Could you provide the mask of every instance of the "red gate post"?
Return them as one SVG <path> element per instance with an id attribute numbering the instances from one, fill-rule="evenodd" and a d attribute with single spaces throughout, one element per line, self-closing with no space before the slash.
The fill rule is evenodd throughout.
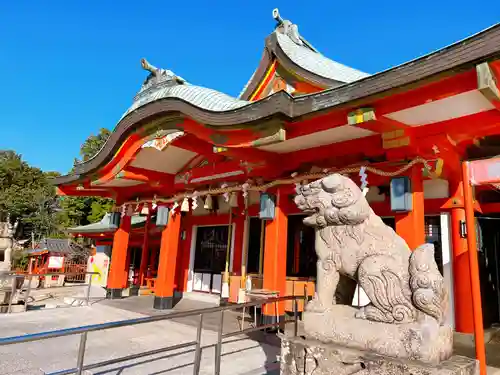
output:
<path id="1" fill-rule="evenodd" d="M 472 188 L 469 171 L 469 162 L 462 162 L 462 172 L 464 195 L 464 203 L 466 218 L 467 239 L 469 260 L 469 268 L 473 307 L 475 344 L 476 358 L 480 363 L 480 375 L 487 375 L 484 335 L 483 318 L 481 302 L 481 296 L 479 272 L 477 253 L 476 226 L 475 220 Z"/>

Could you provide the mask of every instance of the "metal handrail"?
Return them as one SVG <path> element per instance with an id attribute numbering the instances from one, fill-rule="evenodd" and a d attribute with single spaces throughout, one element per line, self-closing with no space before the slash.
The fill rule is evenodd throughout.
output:
<path id="1" fill-rule="evenodd" d="M 16 289 L 15 280 L 20 277 L 23 277 L 28 280 L 28 284 L 26 293 L 24 299 L 25 303 L 24 307 L 24 311 L 27 311 L 28 307 L 28 301 L 31 290 L 31 285 L 33 277 L 50 276 L 62 276 L 97 275 L 101 274 L 98 272 L 60 272 L 34 273 L 30 273 L 10 272 L 3 275 L 9 277 L 13 279 L 12 286 L 11 294 L 9 300 L 8 309 L 8 313 L 10 313 L 12 308 L 12 303 Z M 85 298 L 88 304 L 90 300 L 90 292 L 92 281 L 92 277 L 90 277 L 88 284 L 83 284 L 73 285 L 70 287 L 79 286 L 87 286 L 86 294 Z"/>
<path id="2" fill-rule="evenodd" d="M 0 338 L 0 346 L 11 345 L 79 334 L 81 335 L 76 368 L 67 369 L 46 374 L 46 375 L 81 374 L 86 370 L 168 351 L 195 346 L 194 375 L 199 375 L 201 356 L 201 350 L 210 346 L 201 347 L 201 335 L 204 315 L 207 314 L 220 312 L 221 314 L 215 353 L 215 366 L 214 373 L 218 375 L 220 371 L 221 346 L 223 339 L 255 331 L 278 327 L 290 323 L 294 323 L 294 333 L 296 337 L 298 330 L 298 309 L 297 300 L 307 299 L 307 296 L 285 296 L 283 297 L 267 298 L 245 303 L 217 307 L 170 313 L 158 315 L 83 326 L 18 336 Z M 87 333 L 121 327 L 188 317 L 199 316 L 196 340 L 146 352 L 139 353 L 88 365 L 83 365 L 87 337 Z M 224 312 L 248 307 L 261 306 L 285 301 L 294 300 L 294 319 L 263 325 L 243 329 L 243 324 L 239 331 L 223 334 L 223 326 Z"/>

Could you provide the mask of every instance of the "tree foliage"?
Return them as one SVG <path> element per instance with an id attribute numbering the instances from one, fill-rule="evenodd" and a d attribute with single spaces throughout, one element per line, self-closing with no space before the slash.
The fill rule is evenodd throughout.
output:
<path id="1" fill-rule="evenodd" d="M 8 216 L 11 222 L 18 221 L 25 225 L 29 225 L 34 232 L 44 235 L 56 235 L 60 233 L 60 226 L 58 222 L 58 206 L 54 188 L 49 180 L 56 174 L 54 172 L 46 173 L 37 168 L 31 166 L 23 160 L 21 156 L 13 151 L 9 150 L 0 151 L 0 220 L 4 221 Z"/>
<path id="2" fill-rule="evenodd" d="M 61 197 L 61 205 L 64 213 L 63 222 L 66 227 L 78 226 L 96 222 L 102 219 L 106 212 L 109 212 L 113 205 L 113 201 L 111 199 L 96 197 Z M 90 135 L 82 145 L 80 149 L 80 153 L 81 159 L 76 159 L 75 164 L 88 161 L 100 151 L 109 137 L 111 133 L 108 129 L 101 128 L 97 135 Z"/>
<path id="3" fill-rule="evenodd" d="M 82 159 L 80 159 L 84 162 L 89 160 L 98 153 L 105 143 L 111 134 L 110 130 L 102 127 L 97 135 L 90 135 L 82 145 L 80 149 L 80 155 Z"/>
<path id="4" fill-rule="evenodd" d="M 44 172 L 38 168 L 33 167 L 23 160 L 22 156 L 11 150 L 0 150 L 0 221 L 5 221 L 8 217 L 11 222 L 19 221 L 26 230 L 20 232 L 20 237 L 27 238 L 33 231 L 37 240 L 43 237 L 65 237 L 64 229 L 69 227 L 88 224 L 101 220 L 105 213 L 111 209 L 113 201 L 107 198 L 93 197 L 73 197 L 67 196 L 57 197 L 51 179 L 59 176 L 59 172 Z M 80 150 L 81 162 L 91 159 L 102 147 L 110 135 L 110 131 L 102 128 L 97 135 L 91 135 L 82 145 Z"/>

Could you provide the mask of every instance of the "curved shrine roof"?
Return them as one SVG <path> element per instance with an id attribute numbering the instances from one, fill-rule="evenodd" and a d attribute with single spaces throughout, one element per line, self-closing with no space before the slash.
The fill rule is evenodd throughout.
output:
<path id="1" fill-rule="evenodd" d="M 192 119 L 202 127 L 209 128 L 214 134 L 221 131 L 225 134 L 234 129 L 241 129 L 242 125 L 249 129 L 257 129 L 262 126 L 262 121 L 266 121 L 274 117 L 286 118 L 290 121 L 299 121 L 312 113 L 320 114 L 337 108 L 350 108 L 354 106 L 371 105 L 374 100 L 414 87 L 416 83 L 423 85 L 465 70 L 475 68 L 479 63 L 500 57 L 500 23 L 492 27 L 454 44 L 414 60 L 373 75 L 312 94 L 293 97 L 283 91 L 254 102 L 237 99 L 213 90 L 187 84 L 184 80 L 168 70 L 158 69 L 143 61 L 143 67 L 151 72 L 136 96 L 134 102 L 116 126 L 110 137 L 99 153 L 93 158 L 84 163 L 75 166 L 74 174 L 56 178 L 53 182 L 57 185 L 75 182 L 95 172 L 110 160 L 126 138 L 135 131 L 136 125 L 160 116 L 173 115 Z M 323 69 L 325 75 L 329 66 L 337 66 L 335 62 L 314 62 L 308 57 L 310 53 L 315 53 L 313 47 L 301 38 L 302 45 L 298 44 L 299 50 L 289 44 L 298 42 L 296 38 L 290 42 L 286 41 L 282 43 L 285 49 L 300 51 L 292 57 L 304 64 L 315 64 L 317 69 Z M 344 66 L 343 72 L 337 70 L 338 79 L 355 79 L 365 74 Z M 278 45 L 281 38 L 273 33 Z M 312 52 L 303 52 L 307 48 Z"/>
<path id="2" fill-rule="evenodd" d="M 369 76 L 370 75 L 332 60 L 326 57 L 320 53 L 312 50 L 303 45 L 299 45 L 292 40 L 288 35 L 275 31 L 277 43 L 281 49 L 292 62 L 304 69 L 310 72 L 318 75 L 322 77 L 343 83 L 349 83 Z"/>
<path id="3" fill-rule="evenodd" d="M 275 59 L 288 70 L 293 72 L 305 80 L 319 85 L 325 88 L 330 88 L 356 81 L 371 75 L 342 64 L 330 59 L 322 54 L 316 49 L 304 38 L 298 33 L 298 26 L 292 23 L 288 20 L 283 20 L 279 14 L 278 9 L 273 10 L 273 16 L 277 22 L 275 30 L 270 34 L 266 40 L 266 48 L 258 68 L 255 71 L 245 86 L 240 94 L 240 98 L 247 99 L 251 96 L 263 78 L 272 60 Z"/>
<path id="4" fill-rule="evenodd" d="M 122 117 L 122 119 L 135 110 L 149 103 L 162 99 L 175 98 L 186 102 L 201 109 L 209 111 L 222 112 L 242 107 L 248 104 L 249 102 L 237 99 L 215 90 L 189 84 L 183 79 L 177 76 L 169 70 L 161 69 L 155 67 L 150 64 L 144 59 L 141 60 L 143 68 L 151 72 L 144 82 L 139 92 L 134 98 L 134 102 L 125 113 Z"/>

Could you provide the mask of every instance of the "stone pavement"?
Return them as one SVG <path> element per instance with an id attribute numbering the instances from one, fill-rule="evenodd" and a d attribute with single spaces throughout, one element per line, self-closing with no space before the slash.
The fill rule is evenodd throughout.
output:
<path id="1" fill-rule="evenodd" d="M 0 315 L 0 336 L 5 337 L 98 323 L 160 314 L 164 313 L 152 308 L 153 299 L 150 295 L 116 300 L 105 300 L 93 298 L 92 306 L 51 309 L 6 315 Z M 98 332 L 90 333 L 88 339 L 85 363 L 94 363 L 108 359 L 161 348 L 195 339 L 198 317 L 187 317 L 179 319 L 145 324 Z M 79 339 L 78 335 L 37 342 L 0 347 L 0 375 L 43 374 L 41 370 L 52 371 L 75 367 Z M 277 373 L 277 357 L 279 353 L 279 342 L 275 335 L 257 332 L 249 336 L 239 336 L 231 338 L 223 347 L 223 356 L 221 362 L 221 373 L 248 375 L 270 373 Z M 160 354 L 89 371 L 88 374 L 117 375 L 140 374 L 193 374 L 194 349 L 188 348 L 172 352 L 165 352 Z M 201 374 L 213 374 L 215 351 L 212 345 L 216 342 L 216 334 L 220 319 L 219 314 L 206 314 L 204 318 L 202 344 L 207 347 L 202 354 Z M 175 307 L 175 311 L 185 311 L 216 306 L 215 301 L 194 299 L 188 295 Z M 500 343 L 493 342 L 487 345 L 488 365 L 500 366 Z M 237 312 L 226 312 L 224 322 L 224 332 L 238 331 Z M 455 345 L 455 353 L 474 357 L 474 346 L 461 342 Z M 500 375 L 500 370 L 489 366 L 488 375 Z"/>
<path id="2" fill-rule="evenodd" d="M 113 329 L 105 331 L 90 333 L 88 337 L 85 363 L 93 363 L 130 354 L 138 353 L 194 340 L 196 335 L 196 328 L 192 320 L 183 323 L 176 321 L 163 321 Z M 148 315 L 112 306 L 113 300 L 105 303 L 96 303 L 89 307 L 59 308 L 0 316 L 1 337 L 5 337 L 110 321 L 135 318 Z M 0 374 L 10 375 L 33 374 L 42 374 L 41 369 L 45 371 L 55 371 L 75 366 L 79 336 L 70 336 L 37 342 L 0 347 Z M 230 339 L 222 348 L 221 374 L 260 374 L 276 371 L 279 348 L 276 336 L 257 333 L 251 336 L 237 336 Z M 88 374 L 192 374 L 193 369 L 194 349 L 187 348 L 93 370 Z M 213 346 L 203 349 L 200 374 L 213 374 L 215 351 Z M 207 317 L 202 337 L 202 346 L 213 345 L 216 341 L 216 333 L 213 329 L 215 317 Z M 223 331 L 229 332 L 235 323 L 229 314 Z M 189 309 L 194 303 L 190 301 L 179 304 L 178 310 Z M 196 308 L 202 307 L 198 302 Z"/>

